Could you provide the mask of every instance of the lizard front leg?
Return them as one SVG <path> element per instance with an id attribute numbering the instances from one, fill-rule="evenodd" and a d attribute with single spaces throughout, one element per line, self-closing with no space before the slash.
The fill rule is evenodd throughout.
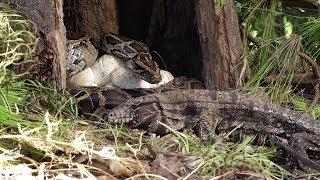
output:
<path id="1" fill-rule="evenodd" d="M 296 133 L 291 136 L 289 140 L 289 144 L 297 151 L 303 154 L 303 156 L 312 161 L 313 162 L 306 161 L 303 159 L 296 158 L 301 168 L 308 167 L 310 167 L 314 169 L 319 169 L 320 171 L 320 163 L 315 161 L 317 160 L 320 161 L 320 136 L 318 135 L 311 134 L 305 133 Z M 315 159 L 315 160 L 311 160 L 313 159 Z"/>

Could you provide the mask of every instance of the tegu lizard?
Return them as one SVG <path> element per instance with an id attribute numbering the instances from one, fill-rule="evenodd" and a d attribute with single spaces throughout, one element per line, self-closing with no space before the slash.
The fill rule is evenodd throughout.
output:
<path id="1" fill-rule="evenodd" d="M 111 54 L 116 56 L 127 61 L 127 67 L 132 69 L 144 80 L 150 83 L 155 84 L 160 82 L 161 80 L 160 70 L 158 64 L 153 60 L 148 48 L 144 43 L 131 39 L 125 37 L 121 37 L 112 33 L 108 32 L 109 33 L 105 33 L 102 39 L 102 48 L 105 53 Z"/>
<path id="2" fill-rule="evenodd" d="M 169 82 L 164 84 L 157 88 L 139 89 L 110 89 L 93 87 L 89 87 L 75 88 L 68 91 L 75 96 L 80 115 L 84 116 L 86 118 L 94 120 L 102 118 L 107 119 L 108 112 L 117 106 L 133 98 L 134 98 L 151 94 L 169 91 L 187 89 L 204 89 L 203 83 L 193 78 L 190 78 L 182 76 L 177 78 L 176 78 Z"/>
<path id="3" fill-rule="evenodd" d="M 247 135 L 254 135 L 259 134 L 268 138 L 270 142 L 282 148 L 297 160 L 298 167 L 303 168 L 315 169 L 320 168 L 319 164 L 320 154 L 320 122 L 290 109 L 274 105 L 267 101 L 233 92 L 214 91 L 206 90 L 181 90 L 179 91 L 174 91 L 152 94 L 128 100 L 104 115 L 105 120 L 111 123 L 123 123 L 131 128 L 140 128 L 152 133 L 162 135 L 170 133 L 169 129 L 159 123 L 163 123 L 175 130 L 191 129 L 206 142 L 210 133 L 214 131 L 213 127 L 217 124 L 216 133 L 228 133 L 234 130 L 233 136 L 238 137 L 242 134 Z"/>

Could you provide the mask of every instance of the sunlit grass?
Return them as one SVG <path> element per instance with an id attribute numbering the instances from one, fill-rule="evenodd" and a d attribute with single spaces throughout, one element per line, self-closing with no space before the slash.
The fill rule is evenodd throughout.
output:
<path id="1" fill-rule="evenodd" d="M 319 62 L 320 56 L 320 18 L 318 18 L 311 21 L 307 22 L 303 25 L 301 35 L 303 39 L 304 45 L 307 51 L 310 52 Z"/>
<path id="2" fill-rule="evenodd" d="M 263 96 L 269 98 L 272 102 L 281 103 L 289 103 L 296 87 L 292 82 L 293 77 L 300 72 L 307 72 L 311 70 L 308 64 L 298 56 L 299 52 L 303 51 L 301 41 L 299 36 L 295 34 L 285 34 L 287 28 L 283 26 L 283 32 L 279 31 L 281 23 L 279 23 L 279 19 L 287 19 L 281 12 L 281 7 L 279 1 L 274 1 L 267 3 L 267 1 L 258 1 L 255 6 L 248 10 L 247 14 L 243 12 L 245 18 L 244 20 L 245 30 L 244 34 L 251 34 L 261 43 L 257 46 L 244 37 L 244 48 L 245 52 L 244 62 L 244 66 L 241 73 L 241 80 L 245 80 L 242 87 L 240 88 L 242 91 L 249 92 L 257 96 Z M 270 82 L 266 83 L 265 78 L 271 75 L 275 78 Z M 320 36 L 315 36 L 314 40 Z M 250 74 L 246 73 L 244 72 L 250 72 Z M 246 78 L 242 77 L 246 75 Z"/>
<path id="3" fill-rule="evenodd" d="M 257 178 L 278 179 L 282 179 L 285 177 L 292 176 L 290 173 L 272 161 L 271 158 L 276 152 L 276 148 L 272 147 L 265 147 L 252 145 L 254 138 L 253 136 L 249 136 L 237 143 L 232 142 L 227 136 L 215 136 L 214 141 L 207 146 L 202 145 L 201 142 L 190 136 L 190 135 L 179 132 L 179 134 L 173 134 L 160 138 L 155 138 L 149 141 L 152 145 L 159 153 L 163 154 L 175 152 L 179 155 L 191 156 L 193 160 L 193 168 L 199 167 L 198 168 L 196 173 L 208 177 L 220 177 L 222 178 L 230 173 L 242 172 Z M 188 146 L 186 147 L 185 141 L 188 141 Z M 185 137 L 182 140 L 181 136 Z M 188 151 L 184 150 L 188 149 Z"/>
<path id="4" fill-rule="evenodd" d="M 0 84 L 2 84 L 7 74 L 8 76 L 8 71 L 7 67 L 14 64 L 24 63 L 20 60 L 28 60 L 35 52 L 37 48 L 37 39 L 34 34 L 36 29 L 32 22 L 29 21 L 15 11 L 11 9 L 7 4 L 0 3 Z"/>
<path id="5" fill-rule="evenodd" d="M 284 43 L 280 45 L 274 53 L 263 66 L 258 69 L 257 71 L 243 87 L 244 90 L 249 90 L 255 94 L 264 95 L 270 98 L 271 101 L 279 103 L 282 102 L 288 102 L 290 99 L 294 88 L 292 82 L 292 77 L 299 72 L 305 63 L 300 58 L 298 55 L 301 45 L 299 38 L 300 37 L 294 36 L 289 39 L 284 41 Z M 261 92 L 259 88 L 264 82 L 264 79 L 269 75 L 276 75 L 272 82 L 267 85 L 267 89 Z"/>
<path id="6" fill-rule="evenodd" d="M 242 74 L 248 74 L 246 75 L 251 81 L 249 87 L 256 87 L 260 86 L 262 77 L 259 75 L 255 75 L 257 71 L 266 71 L 268 61 L 273 52 L 277 45 L 277 37 L 274 29 L 276 24 L 275 17 L 276 19 L 276 11 L 267 12 L 259 9 L 268 8 L 268 7 L 264 7 L 266 2 L 267 1 L 259 1 L 256 5 L 244 12 L 242 16 L 243 16 L 244 36 L 251 35 L 261 42 L 259 42 L 261 46 L 257 47 L 251 42 L 249 42 L 247 38 L 243 38 L 244 50 L 245 57 L 244 58 L 244 68 Z M 277 9 L 277 5 L 276 1 L 272 1 L 275 3 L 269 7 L 273 10 Z M 248 82 L 246 86 L 248 86 Z"/>
<path id="7" fill-rule="evenodd" d="M 221 172 L 225 172 L 234 171 L 234 169 L 241 168 L 247 169 L 253 173 L 258 174 L 261 179 L 261 177 L 268 178 L 281 179 L 286 176 L 290 175 L 290 173 L 284 170 L 284 169 L 273 162 L 270 159 L 277 150 L 274 148 L 259 147 L 251 145 L 253 141 L 254 137 L 247 136 L 243 141 L 238 144 L 229 142 L 227 138 L 223 140 L 215 142 L 215 143 L 207 147 L 202 149 L 205 157 L 205 163 L 203 169 L 206 174 L 210 174 L 214 176 L 220 176 Z"/>
<path id="8" fill-rule="evenodd" d="M 308 110 L 308 108 L 310 104 L 310 99 L 309 101 L 303 98 L 298 96 L 293 96 L 295 97 L 292 97 L 291 101 L 296 110 L 302 112 L 306 112 L 304 111 Z M 316 106 L 310 110 L 310 112 L 311 116 L 315 118 L 319 118 L 320 116 L 320 105 L 318 105 Z"/>
<path id="9" fill-rule="evenodd" d="M 16 64 L 23 63 L 23 60 L 26 60 L 32 56 L 35 52 L 37 45 L 37 39 L 34 34 L 35 28 L 31 22 L 27 20 L 22 16 L 18 14 L 8 6 L 0 2 L 0 97 L 1 95 L 0 104 L 0 117 L 2 125 L 9 126 L 19 124 L 27 126 L 33 124 L 26 121 L 21 115 L 21 109 L 25 101 L 26 103 L 27 94 L 29 93 L 29 89 L 25 88 L 24 82 L 20 81 L 16 76 L 12 76 L 12 74 L 8 67 Z"/>

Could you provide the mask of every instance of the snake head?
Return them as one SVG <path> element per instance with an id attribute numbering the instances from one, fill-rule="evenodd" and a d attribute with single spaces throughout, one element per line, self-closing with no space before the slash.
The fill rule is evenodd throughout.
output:
<path id="1" fill-rule="evenodd" d="M 153 62 L 152 56 L 148 53 L 140 53 L 135 62 L 136 66 L 137 65 L 136 69 L 138 69 L 139 73 L 137 74 L 141 77 L 140 78 L 152 84 L 156 84 L 161 82 L 162 78 L 160 74 L 160 70 L 158 65 L 154 60 Z"/>
<path id="2" fill-rule="evenodd" d="M 102 48 L 106 53 L 114 55 L 129 62 L 130 66 L 137 74 L 140 78 L 152 84 L 156 84 L 161 82 L 162 78 L 160 74 L 160 70 L 158 65 L 153 59 L 146 44 L 135 40 L 124 37 L 121 37 L 115 34 L 109 32 L 104 34 L 102 38 Z"/>

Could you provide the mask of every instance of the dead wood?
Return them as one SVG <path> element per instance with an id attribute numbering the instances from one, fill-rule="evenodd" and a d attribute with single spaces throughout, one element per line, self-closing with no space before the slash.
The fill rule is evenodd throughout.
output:
<path id="1" fill-rule="evenodd" d="M 45 36 L 45 38 L 49 44 L 48 47 L 52 48 L 48 51 L 53 51 L 54 55 L 54 58 L 51 71 L 52 76 L 50 79 L 49 83 L 53 84 L 60 89 L 64 89 L 66 86 L 66 72 L 65 68 L 66 50 L 66 32 L 65 27 L 63 21 L 63 4 L 62 0 L 17 0 L 13 1 L 9 1 L 17 4 L 16 9 L 18 11 L 25 15 L 28 19 L 34 22 L 39 32 Z M 9 2 L 6 0 L 0 0 L 0 2 Z"/>
<path id="2" fill-rule="evenodd" d="M 102 36 L 104 32 L 111 32 L 117 34 L 119 29 L 116 2 L 116 0 L 65 0 L 64 7 L 65 5 L 65 22 L 67 30 L 67 35 L 68 39 L 78 39 L 85 36 L 91 37 L 92 42 L 97 48 L 99 45 L 99 41 Z"/>

